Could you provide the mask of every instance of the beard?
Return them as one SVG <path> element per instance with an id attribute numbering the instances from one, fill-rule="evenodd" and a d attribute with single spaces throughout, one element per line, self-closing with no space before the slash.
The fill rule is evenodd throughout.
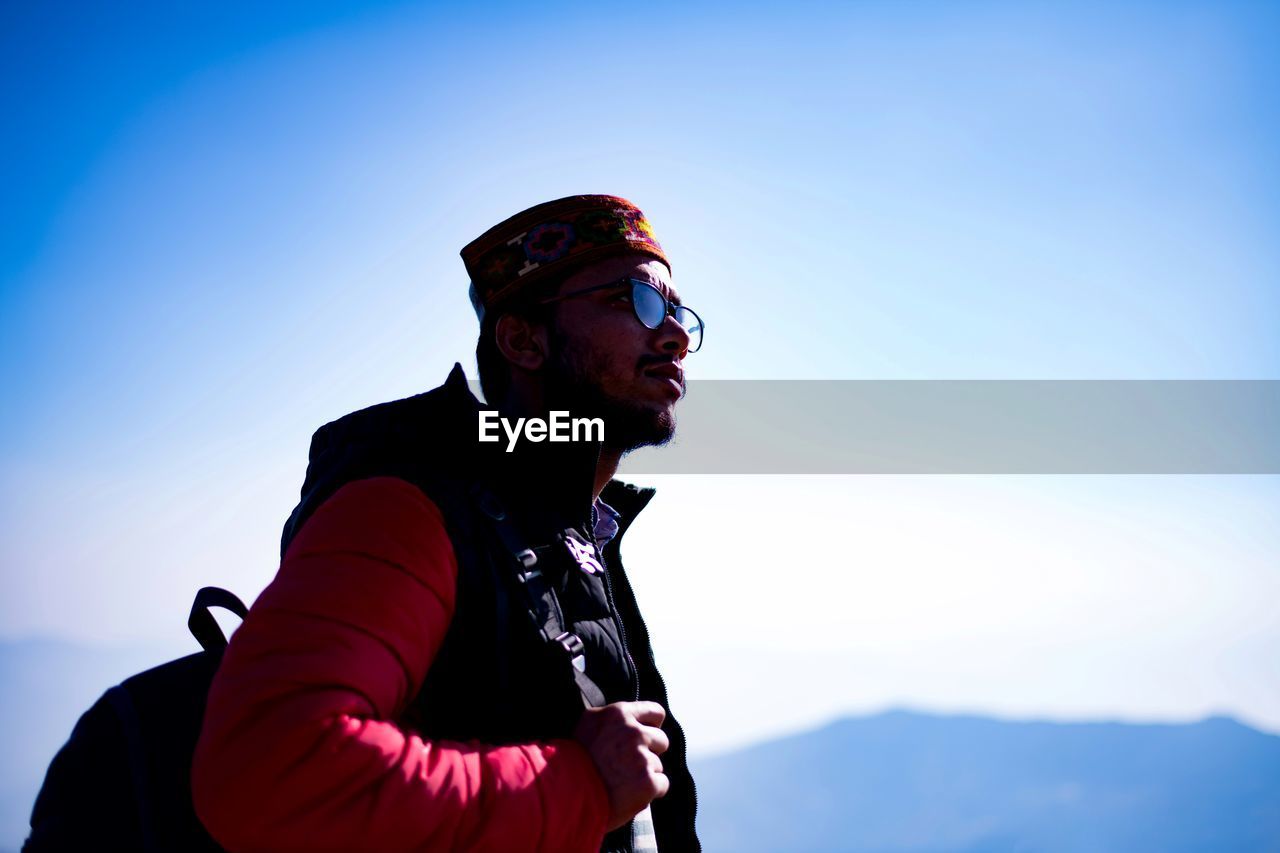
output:
<path id="1" fill-rule="evenodd" d="M 545 376 L 545 400 L 548 410 L 568 410 L 573 417 L 601 418 L 604 423 L 604 446 L 625 453 L 642 447 L 665 445 L 673 438 L 676 426 L 674 414 L 669 407 L 651 408 L 635 401 L 612 394 L 600 378 L 605 372 L 605 361 L 600 355 L 574 346 L 564 334 L 551 335 L 549 358 Z"/>

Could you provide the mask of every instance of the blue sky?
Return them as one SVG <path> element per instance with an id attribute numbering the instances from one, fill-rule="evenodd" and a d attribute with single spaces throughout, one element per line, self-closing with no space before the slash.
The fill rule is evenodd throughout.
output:
<path id="1" fill-rule="evenodd" d="M 676 284 L 709 326 L 692 375 L 719 378 L 1280 378 L 1280 121 L 1277 10 L 1264 3 L 971 3 L 528 5 L 309 3 L 6 5 L 0 30 L 4 117 L 0 243 L 0 372 L 9 401 L 0 428 L 0 523 L 4 584 L 0 636 L 57 635 L 98 642 L 177 639 L 189 594 L 203 582 L 224 582 L 251 598 L 273 574 L 274 543 L 297 494 L 311 430 L 346 411 L 437 385 L 456 359 L 473 373 L 474 326 L 458 249 L 494 222 L 534 202 L 578 192 L 619 193 L 644 207 L 673 260 Z M 1173 672 L 1137 699 L 1125 692 L 1122 669 L 1079 676 L 1079 694 L 958 691 L 928 649 L 900 640 L 915 680 L 842 698 L 843 707 L 900 699 L 989 710 L 1174 715 L 1221 707 L 1280 728 L 1273 650 L 1280 626 L 1249 608 L 1277 590 L 1277 480 L 1254 478 L 1043 478 L 1030 485 L 989 479 L 678 482 L 664 484 L 662 518 L 694 520 L 724 537 L 771 498 L 782 528 L 819 501 L 835 526 L 865 517 L 948 520 L 955 537 L 899 561 L 891 542 L 870 537 L 852 556 L 883 566 L 880 605 L 947 649 L 1012 609 L 1058 606 L 1025 590 L 966 600 L 963 612 L 922 610 L 891 577 L 928 585 L 955 568 L 946 549 L 985 548 L 1015 566 L 1041 553 L 1028 529 L 1073 546 L 1044 559 L 1051 579 L 1086 577 L 1063 621 L 1033 618 L 970 649 L 970 661 L 991 660 L 994 650 L 1059 643 L 1124 578 L 1143 578 L 1130 593 L 1161 586 L 1160 568 L 1227 597 L 1170 598 L 1148 618 L 1180 628 L 1150 650 L 1152 632 L 1106 635 L 1097 648 L 1160 657 L 1200 643 L 1195 690 Z M 654 587 L 651 619 L 679 638 L 692 598 Z M 694 587 L 713 597 L 739 573 L 706 554 Z M 807 569 L 861 587 L 863 569 L 822 562 Z M 1119 545 L 1113 519 L 1137 506 L 1154 507 Z M 865 621 L 848 625 L 849 637 L 878 637 Z M 1013 656 L 1006 676 L 1034 664 Z M 688 660 L 718 660 L 709 645 Z"/>

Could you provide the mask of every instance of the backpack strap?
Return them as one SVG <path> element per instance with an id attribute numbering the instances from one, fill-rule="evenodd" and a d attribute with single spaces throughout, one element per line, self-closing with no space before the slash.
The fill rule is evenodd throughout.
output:
<path id="1" fill-rule="evenodd" d="M 212 586 L 201 588 L 196 595 L 188 620 L 189 630 L 205 651 L 219 653 L 226 648 L 228 640 L 210 611 L 211 607 L 221 607 L 232 612 L 243 620 L 247 616 L 248 609 L 238 597 L 224 589 Z"/>
<path id="2" fill-rule="evenodd" d="M 563 613 L 553 588 L 547 582 L 540 569 L 536 568 L 538 561 L 536 553 L 525 544 L 510 517 L 493 493 L 479 483 L 471 489 L 471 496 L 480 512 L 487 518 L 508 555 L 517 580 L 524 594 L 527 611 L 535 627 L 544 641 L 553 645 L 567 658 L 585 707 L 602 707 L 608 703 L 601 689 L 585 674 L 585 649 L 582 640 L 565 627 Z"/>

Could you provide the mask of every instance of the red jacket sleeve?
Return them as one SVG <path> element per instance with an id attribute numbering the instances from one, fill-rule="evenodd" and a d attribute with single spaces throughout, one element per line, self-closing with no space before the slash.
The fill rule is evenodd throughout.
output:
<path id="1" fill-rule="evenodd" d="M 290 544 L 278 573 L 232 638 L 210 692 L 204 724 L 193 760 L 192 789 L 197 814 L 214 837 L 228 849 L 570 851 L 598 851 L 608 818 L 608 795 L 587 751 L 572 739 L 504 746 L 422 739 L 393 723 L 416 694 L 442 642 L 455 605 L 457 563 L 438 508 L 413 485 L 393 477 L 375 477 L 346 484 L 318 508 Z"/>

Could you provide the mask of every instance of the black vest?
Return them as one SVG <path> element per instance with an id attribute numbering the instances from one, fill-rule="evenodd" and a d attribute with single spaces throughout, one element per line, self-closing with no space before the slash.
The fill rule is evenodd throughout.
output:
<path id="1" fill-rule="evenodd" d="M 599 445 L 587 443 L 521 442 L 508 454 L 505 441 L 485 445 L 477 441 L 479 404 L 469 390 L 461 367 L 456 365 L 444 385 L 429 392 L 360 410 L 323 426 L 314 434 L 300 503 L 284 526 L 281 555 L 315 509 L 347 482 L 373 476 L 394 476 L 415 484 L 442 511 L 459 568 L 455 613 L 441 648 L 419 692 L 399 722 L 429 739 L 478 740 L 495 745 L 570 736 L 584 705 L 565 654 L 537 634 L 516 582 L 514 560 L 476 503 L 478 487 L 501 502 L 522 538 L 539 556 L 538 567 L 557 594 L 566 627 L 583 640 L 587 674 L 610 702 L 643 699 L 659 702 L 668 711 L 664 727 L 672 746 L 661 758 L 671 786 L 668 794 L 651 805 L 660 853 L 701 850 L 695 831 L 696 794 L 687 766 L 684 734 L 670 711 L 665 686 L 654 662 L 649 637 L 622 565 L 619 548 L 627 527 L 654 493 L 612 480 L 601 496 L 623 516 L 618 534 L 603 551 L 604 573 L 585 572 L 554 539 L 569 527 L 591 541 L 591 493 Z M 630 827 L 625 826 L 606 836 L 602 851 L 630 850 Z"/>

